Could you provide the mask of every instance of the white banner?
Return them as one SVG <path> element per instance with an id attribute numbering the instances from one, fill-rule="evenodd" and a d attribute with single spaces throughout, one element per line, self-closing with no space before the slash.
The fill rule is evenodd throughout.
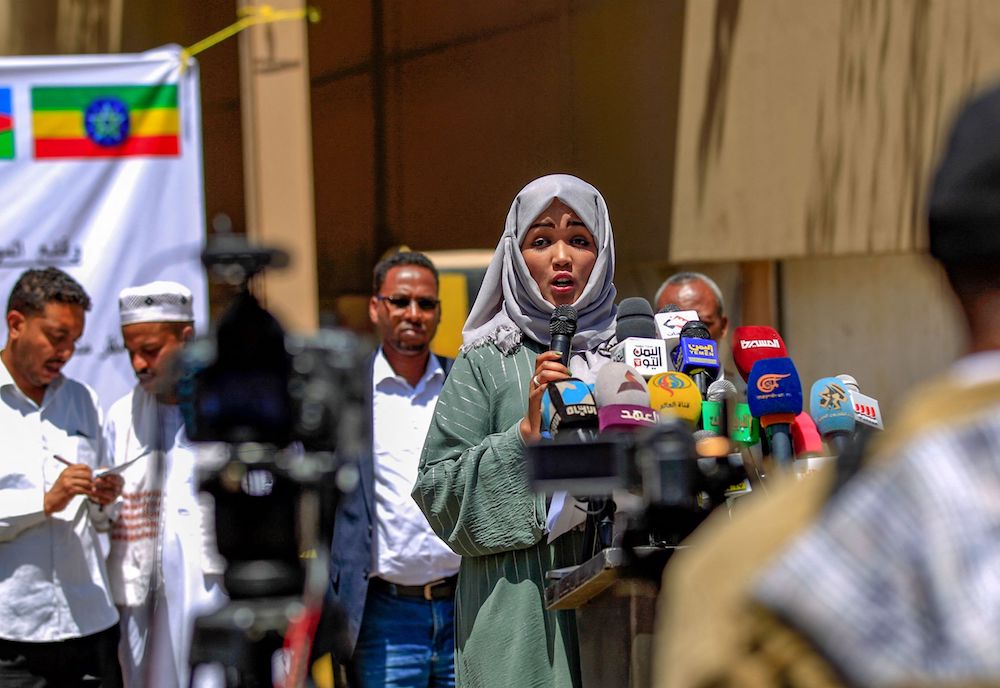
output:
<path id="1" fill-rule="evenodd" d="M 117 296 L 121 289 L 162 278 L 188 285 L 195 297 L 196 327 L 204 333 L 208 315 L 206 279 L 199 258 L 205 237 L 202 173 L 200 95 L 196 63 L 181 74 L 180 47 L 170 46 L 140 54 L 0 58 L 0 298 L 4 312 L 11 288 L 25 269 L 58 266 L 81 283 L 93 300 L 83 335 L 65 373 L 95 387 L 105 410 L 136 382 L 123 348 L 118 319 Z M 6 342 L 6 320 L 0 328 Z"/>

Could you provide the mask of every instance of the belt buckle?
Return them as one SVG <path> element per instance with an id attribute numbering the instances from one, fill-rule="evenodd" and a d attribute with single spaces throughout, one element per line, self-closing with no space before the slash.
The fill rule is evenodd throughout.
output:
<path id="1" fill-rule="evenodd" d="M 428 583 L 423 586 L 423 596 L 426 601 L 433 601 L 432 592 L 432 588 L 440 585 L 446 582 L 446 579 L 440 579 Z"/>

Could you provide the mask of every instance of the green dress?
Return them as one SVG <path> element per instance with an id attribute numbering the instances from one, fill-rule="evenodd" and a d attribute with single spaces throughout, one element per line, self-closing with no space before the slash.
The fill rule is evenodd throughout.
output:
<path id="1" fill-rule="evenodd" d="M 434 530 L 462 558 L 456 600 L 456 681 L 461 688 L 559 687 L 568 688 L 581 686 L 575 613 L 571 611 L 549 612 L 544 607 L 545 572 L 578 562 L 579 533 L 569 532 L 547 545 L 545 498 L 528 488 L 519 424 L 526 411 L 529 382 L 534 372 L 535 357 L 545 348 L 525 337 L 519 349 L 506 355 L 492 344 L 485 344 L 459 355 L 441 393 L 426 439 L 413 495 Z"/>

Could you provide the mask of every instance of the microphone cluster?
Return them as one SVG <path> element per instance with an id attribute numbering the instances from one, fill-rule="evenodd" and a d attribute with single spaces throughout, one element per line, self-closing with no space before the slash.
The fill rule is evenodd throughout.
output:
<path id="1" fill-rule="evenodd" d="M 768 455 L 779 469 L 795 466 L 796 459 L 839 455 L 846 451 L 859 426 L 883 429 L 878 401 L 863 394 L 852 376 L 825 377 L 815 381 L 805 395 L 803 384 L 781 336 L 771 327 L 745 326 L 734 328 L 732 347 L 732 360 L 746 384 L 746 400 L 741 402 L 735 383 L 725 378 L 717 344 L 695 311 L 684 311 L 671 304 L 655 315 L 646 299 L 629 297 L 620 303 L 610 362 L 599 370 L 593 387 L 573 378 L 549 385 L 543 400 L 542 427 L 545 436 L 559 442 L 592 441 L 607 434 L 630 433 L 653 427 L 665 419 L 674 419 L 693 434 L 698 456 L 722 458 L 740 451 L 744 456 Z M 564 351 L 575 330 L 575 310 L 570 318 L 558 308 L 552 319 L 554 349 L 557 331 L 566 331 L 565 321 L 572 320 Z"/>

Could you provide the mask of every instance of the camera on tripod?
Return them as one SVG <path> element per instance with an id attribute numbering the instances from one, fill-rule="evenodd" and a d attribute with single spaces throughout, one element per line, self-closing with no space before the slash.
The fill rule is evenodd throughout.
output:
<path id="1" fill-rule="evenodd" d="M 320 608 L 327 583 L 327 553 L 338 491 L 354 489 L 358 480 L 357 460 L 370 446 L 364 375 L 360 375 L 371 347 L 356 335 L 344 329 L 323 329 L 310 338 L 287 335 L 277 320 L 258 301 L 251 291 L 252 278 L 266 268 L 284 266 L 288 257 L 280 251 L 252 246 L 233 234 L 212 241 L 201 258 L 208 269 L 239 289 L 236 297 L 217 322 L 213 335 L 193 341 L 182 353 L 181 407 L 190 440 L 228 444 L 225 461 L 201 473 L 201 489 L 214 497 L 217 547 L 227 563 L 224 580 L 231 602 L 225 609 L 197 620 L 191 656 L 192 664 L 217 661 L 237 669 L 240 685 L 271 685 L 271 658 L 290 619 L 307 607 Z"/>
<path id="2" fill-rule="evenodd" d="M 725 502 L 727 490 L 747 477 L 741 461 L 723 450 L 716 457 L 702 450 L 687 424 L 680 419 L 663 418 L 658 424 L 635 433 L 609 433 L 590 440 L 541 442 L 528 447 L 526 453 L 529 476 L 535 490 L 548 493 L 564 491 L 577 497 L 606 497 L 617 491 L 625 491 L 637 497 L 642 508 L 637 512 L 628 514 L 628 524 L 620 543 L 633 554 L 637 548 L 645 552 L 652 548 L 674 548 L 706 518 L 714 508 Z"/>

